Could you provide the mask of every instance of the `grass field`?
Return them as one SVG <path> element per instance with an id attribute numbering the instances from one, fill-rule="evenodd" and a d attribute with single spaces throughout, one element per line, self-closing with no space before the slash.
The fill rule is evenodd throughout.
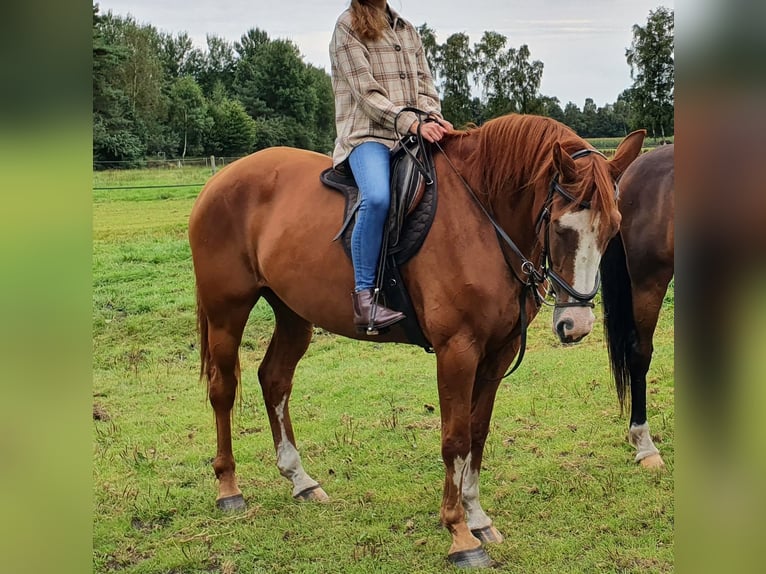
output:
<path id="1" fill-rule="evenodd" d="M 597 149 L 605 153 L 610 158 L 624 137 L 610 137 L 608 138 L 586 138 L 587 141 Z M 644 139 L 643 150 L 645 152 L 661 144 L 660 138 L 652 138 L 648 136 Z M 669 136 L 664 140 L 671 143 L 674 141 L 674 136 Z"/>
<path id="2" fill-rule="evenodd" d="M 215 452 L 215 423 L 198 372 L 192 265 L 186 235 L 187 217 L 199 188 L 94 191 L 93 214 L 93 459 L 94 509 L 93 568 L 95 572 L 157 573 L 434 573 L 452 570 L 445 558 L 451 539 L 438 520 L 443 472 L 439 444 L 439 417 L 434 358 L 413 347 L 350 341 L 319 331 L 297 371 L 291 409 L 298 442 L 307 471 L 323 484 L 332 501 L 324 506 L 293 501 L 289 482 L 279 475 L 256 375 L 274 321 L 264 302 L 254 310 L 242 344 L 243 393 L 236 409 L 233 432 L 240 484 L 250 509 L 244 514 L 226 515 L 215 509 L 216 488 L 211 462 Z M 670 290 L 657 332 L 648 399 L 651 428 L 668 467 L 663 472 L 647 472 L 633 464 L 633 448 L 626 442 L 627 420 L 618 411 L 600 326 L 578 346 L 561 348 L 549 330 L 550 314 L 546 308 L 530 328 L 530 344 L 523 366 L 500 387 L 482 474 L 482 503 L 507 541 L 488 550 L 504 573 L 671 572 L 673 568 L 674 483 L 673 294 Z M 122 185 L 176 184 L 167 174 L 144 171 L 118 174 Z"/>

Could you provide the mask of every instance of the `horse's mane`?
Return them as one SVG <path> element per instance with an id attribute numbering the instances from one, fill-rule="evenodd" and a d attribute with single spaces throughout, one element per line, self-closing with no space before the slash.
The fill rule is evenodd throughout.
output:
<path id="1" fill-rule="evenodd" d="M 468 161 L 471 181 L 480 182 L 480 189 L 491 201 L 508 197 L 543 182 L 547 185 L 551 180 L 554 172 L 552 148 L 555 142 L 559 142 L 564 152 L 571 154 L 579 150 L 591 147 L 572 130 L 560 122 L 543 116 L 511 114 L 491 120 L 481 127 L 470 129 L 463 134 L 478 138 L 478 144 Z M 578 184 L 566 186 L 569 193 L 579 200 L 590 200 L 594 216 L 613 203 L 607 195 L 613 193 L 613 184 L 604 161 L 576 161 L 580 180 Z"/>

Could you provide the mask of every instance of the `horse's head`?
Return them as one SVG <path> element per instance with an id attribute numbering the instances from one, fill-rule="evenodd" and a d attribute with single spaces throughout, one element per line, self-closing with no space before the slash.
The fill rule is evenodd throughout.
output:
<path id="1" fill-rule="evenodd" d="M 552 152 L 555 172 L 538 223 L 544 236 L 547 272 L 555 298 L 552 329 L 563 343 L 576 343 L 590 333 L 594 322 L 593 301 L 600 284 L 599 269 L 601 257 L 609 241 L 618 231 L 621 218 L 616 202 L 616 182 L 627 167 L 640 153 L 645 133 L 642 129 L 627 136 L 620 144 L 613 158 L 609 161 L 600 153 L 587 147 L 569 154 L 564 151 L 559 143 L 554 144 Z"/>

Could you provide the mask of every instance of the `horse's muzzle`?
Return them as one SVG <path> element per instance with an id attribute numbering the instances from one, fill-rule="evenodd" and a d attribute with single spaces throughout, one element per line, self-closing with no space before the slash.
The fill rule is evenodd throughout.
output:
<path id="1" fill-rule="evenodd" d="M 558 308 L 554 311 L 553 324 L 553 330 L 563 344 L 572 344 L 580 341 L 591 332 L 595 318 L 590 307 L 584 306 L 568 307 L 562 309 Z"/>

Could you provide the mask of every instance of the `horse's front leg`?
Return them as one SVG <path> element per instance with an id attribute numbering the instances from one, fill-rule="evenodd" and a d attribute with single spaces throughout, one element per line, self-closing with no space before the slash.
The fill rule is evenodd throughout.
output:
<path id="1" fill-rule="evenodd" d="M 452 543 L 448 555 L 449 561 L 459 567 L 489 567 L 493 563 L 481 545 L 481 541 L 472 534 L 466 520 L 462 497 L 466 475 L 471 467 L 471 397 L 478 359 L 478 352 L 472 337 L 453 337 L 447 345 L 437 350 L 437 372 L 442 428 L 442 456 L 445 467 L 445 481 L 440 516 L 442 522 L 452 535 Z"/>
<path id="2" fill-rule="evenodd" d="M 479 498 L 479 481 L 484 449 L 489 430 L 494 403 L 497 391 L 502 378 L 501 370 L 493 369 L 488 373 L 486 368 L 480 366 L 472 392 L 471 419 L 471 448 L 470 465 L 465 474 L 462 487 L 463 504 L 467 517 L 467 524 L 473 535 L 483 543 L 499 543 L 503 541 L 503 536 L 494 526 L 491 519 L 482 508 Z"/>

